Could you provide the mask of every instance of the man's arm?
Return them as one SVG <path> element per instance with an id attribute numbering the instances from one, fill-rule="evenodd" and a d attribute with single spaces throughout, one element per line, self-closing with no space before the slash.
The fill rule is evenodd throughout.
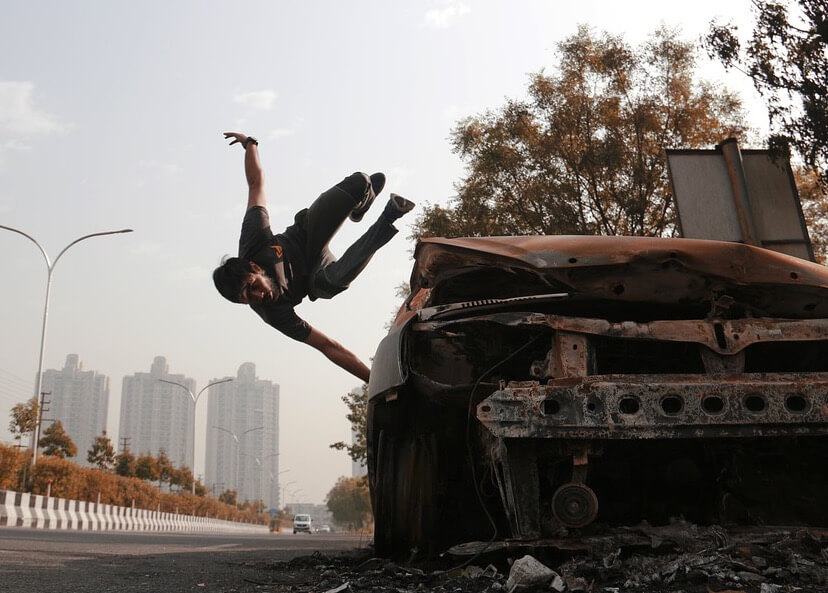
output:
<path id="1" fill-rule="evenodd" d="M 358 378 L 367 383 L 369 379 L 370 372 L 367 366 L 363 363 L 350 351 L 334 340 L 328 337 L 314 328 L 311 328 L 311 332 L 305 342 L 318 350 L 334 363 Z"/>
<path id="2" fill-rule="evenodd" d="M 224 132 L 225 139 L 234 138 L 230 145 L 240 143 L 245 151 L 244 168 L 249 191 L 247 209 L 257 206 L 266 207 L 266 198 L 264 190 L 264 176 L 259 157 L 257 142 L 253 141 L 248 142 L 249 137 L 244 134 L 236 132 Z"/>

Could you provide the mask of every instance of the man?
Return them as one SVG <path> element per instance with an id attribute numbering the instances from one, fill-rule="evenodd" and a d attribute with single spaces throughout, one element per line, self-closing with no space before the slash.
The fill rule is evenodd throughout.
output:
<path id="1" fill-rule="evenodd" d="M 290 337 L 314 347 L 337 365 L 364 381 L 369 379 L 369 368 L 350 351 L 303 320 L 293 310 L 307 295 L 312 301 L 318 298 L 331 298 L 348 287 L 350 283 L 364 268 L 376 250 L 388 242 L 397 232 L 393 222 L 414 208 L 413 203 L 393 193 L 378 220 L 337 260 L 328 249 L 328 243 L 347 217 L 359 222 L 385 184 L 385 177 L 381 172 L 368 176 L 363 173 L 354 173 L 318 197 L 309 207 L 297 213 L 293 224 L 282 233 L 274 235 L 271 231 L 256 138 L 237 132 L 224 132 L 225 139 L 232 139 L 230 146 L 237 143 L 245 150 L 244 166 L 248 187 L 248 201 L 239 243 L 239 256 L 225 260 L 212 274 L 218 292 L 232 302 L 248 304 L 264 321 Z"/>

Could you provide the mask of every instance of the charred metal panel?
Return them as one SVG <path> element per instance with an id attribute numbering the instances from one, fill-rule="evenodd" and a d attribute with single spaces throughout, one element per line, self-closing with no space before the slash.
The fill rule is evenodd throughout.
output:
<path id="1" fill-rule="evenodd" d="M 647 269 L 647 276 L 653 277 L 653 270 L 658 270 L 671 263 L 686 271 L 685 276 L 726 279 L 745 284 L 828 287 L 828 270 L 823 266 L 780 253 L 748 245 L 719 241 L 612 236 L 526 236 L 527 237 L 428 238 L 420 241 L 415 250 L 416 263 L 411 276 L 411 290 L 416 293 L 420 288 L 431 288 L 452 277 L 463 275 L 475 268 L 499 269 L 510 268 L 530 269 L 559 279 L 573 291 L 590 291 L 597 294 L 597 287 L 581 284 L 572 275 L 573 271 L 593 268 L 605 273 L 610 270 L 630 282 L 642 282 L 640 269 Z M 688 292 L 685 286 L 674 285 L 674 293 Z M 659 296 L 651 289 L 651 298 Z"/>
<path id="2" fill-rule="evenodd" d="M 404 362 L 405 351 L 403 347 L 406 324 L 395 326 L 380 343 L 374 357 L 369 382 L 369 400 L 391 389 L 395 389 L 405 383 L 408 373 L 408 367 Z"/>
<path id="3" fill-rule="evenodd" d="M 416 331 L 438 330 L 461 324 L 492 321 L 505 325 L 522 326 L 541 326 L 566 332 L 606 336 L 618 338 L 699 343 L 719 354 L 732 355 L 755 343 L 786 341 L 809 341 L 828 340 L 828 319 L 799 320 L 789 319 L 764 319 L 760 318 L 727 320 L 676 320 L 641 323 L 630 321 L 614 323 L 603 319 L 571 317 L 536 313 L 501 313 L 488 316 L 477 316 L 453 321 L 416 323 L 412 329 Z M 584 354 L 582 349 L 577 355 Z"/>
<path id="4" fill-rule="evenodd" d="M 533 441 L 505 441 L 499 438 L 493 452 L 498 470 L 495 474 L 507 515 L 514 535 L 529 538 L 538 538 L 541 533 L 541 518 L 539 504 L 539 475 Z"/>
<path id="5" fill-rule="evenodd" d="M 595 376 L 582 381 L 551 381 L 546 386 L 535 382 L 511 382 L 480 403 L 477 408 L 477 419 L 498 438 L 593 438 L 610 439 L 748 437 L 828 434 L 828 373 L 788 375 L 750 374 L 736 376 L 704 377 L 646 375 L 621 377 Z"/>
<path id="6" fill-rule="evenodd" d="M 567 332 L 556 332 L 553 339 L 553 344 L 543 362 L 533 365 L 531 372 L 532 376 L 540 378 L 545 377 L 563 378 L 568 377 L 584 377 L 592 373 L 594 365 L 589 341 L 586 336 Z"/>

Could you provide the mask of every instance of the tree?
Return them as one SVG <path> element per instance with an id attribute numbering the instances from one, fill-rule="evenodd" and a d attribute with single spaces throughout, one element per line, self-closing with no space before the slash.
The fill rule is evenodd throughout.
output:
<path id="1" fill-rule="evenodd" d="M 136 458 L 135 472 L 135 476 L 146 481 L 154 481 L 159 479 L 159 473 L 157 461 L 151 454 L 141 454 Z"/>
<path id="2" fill-rule="evenodd" d="M 19 441 L 26 435 L 33 432 L 36 426 L 38 415 L 38 398 L 33 396 L 31 399 L 23 403 L 18 403 L 13 406 L 10 413 L 11 419 L 9 425 L 9 431 L 14 435 L 14 439 Z"/>
<path id="3" fill-rule="evenodd" d="M 704 43 L 710 56 L 719 59 L 726 68 L 736 68 L 749 76 L 767 104 L 771 128 L 770 148 L 786 154 L 791 147 L 809 168 L 819 173 L 822 185 L 828 185 L 828 4 L 823 0 L 752 0 L 756 22 L 750 38 L 743 48 L 738 36 L 737 25 L 712 22 Z"/>
<path id="4" fill-rule="evenodd" d="M 679 39 L 676 31 L 661 27 L 641 46 L 633 49 L 620 37 L 606 33 L 596 38 L 588 27 L 580 26 L 577 33 L 558 44 L 559 65 L 553 74 L 540 72 L 531 76 L 526 100 L 509 100 L 499 110 L 468 118 L 458 123 L 451 136 L 453 150 L 466 164 L 466 177 L 456 187 L 458 194 L 447 207 L 428 206 L 415 223 L 413 238 L 428 236 L 463 236 L 533 234 L 589 234 L 668 235 L 675 232 L 675 216 L 664 155 L 665 147 L 702 148 L 746 132 L 738 96 L 707 82 L 694 82 L 695 52 L 692 45 Z"/>
<path id="5" fill-rule="evenodd" d="M 367 461 L 366 432 L 367 422 L 367 384 L 363 384 L 361 388 L 355 391 L 350 392 L 341 398 L 348 408 L 349 411 L 346 417 L 351 424 L 351 429 L 355 436 L 354 442 L 350 444 L 341 441 L 330 445 L 330 447 L 339 450 L 346 450 L 353 461 L 364 465 Z"/>
<path id="6" fill-rule="evenodd" d="M 77 447 L 66 432 L 60 420 L 56 420 L 47 428 L 43 432 L 42 436 L 37 445 L 44 450 L 42 454 L 62 458 L 77 456 Z"/>
<path id="7" fill-rule="evenodd" d="M 120 476 L 129 477 L 134 477 L 136 474 L 136 458 L 129 450 L 125 449 L 116 456 L 115 461 L 115 473 Z"/>
<path id="8" fill-rule="evenodd" d="M 156 464 L 158 475 L 159 489 L 163 483 L 169 483 L 175 470 L 174 466 L 171 461 L 168 455 L 164 449 L 160 449 L 157 457 L 156 458 Z"/>
<path id="9" fill-rule="evenodd" d="M 170 487 L 175 486 L 180 490 L 187 488 L 189 490 L 192 486 L 194 478 L 192 471 L 187 466 L 183 466 L 179 468 L 172 468 L 169 478 Z"/>
<path id="10" fill-rule="evenodd" d="M 97 436 L 87 454 L 87 461 L 101 469 L 108 470 L 112 468 L 115 463 L 115 452 L 111 441 L 107 435 L 106 430 L 103 430 L 101 435 Z"/>
<path id="11" fill-rule="evenodd" d="M 227 489 L 220 494 L 218 498 L 219 502 L 226 504 L 235 506 L 237 502 L 237 491 L 235 490 Z"/>
<path id="12" fill-rule="evenodd" d="M 794 172 L 804 216 L 806 221 L 816 260 L 824 264 L 828 263 L 828 186 L 820 183 L 818 175 L 815 171 L 797 167 Z"/>
<path id="13" fill-rule="evenodd" d="M 326 497 L 326 504 L 336 522 L 342 524 L 352 524 L 359 529 L 370 522 L 371 510 L 367 476 L 361 477 L 340 477 L 333 488 L 329 492 Z"/>

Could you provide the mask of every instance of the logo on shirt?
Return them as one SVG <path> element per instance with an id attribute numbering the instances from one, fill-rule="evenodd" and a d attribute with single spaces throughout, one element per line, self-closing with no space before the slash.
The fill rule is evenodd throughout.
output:
<path id="1" fill-rule="evenodd" d="M 276 245 L 272 246 L 275 251 L 276 255 L 278 259 L 282 259 L 283 257 L 283 250 L 281 245 Z"/>

